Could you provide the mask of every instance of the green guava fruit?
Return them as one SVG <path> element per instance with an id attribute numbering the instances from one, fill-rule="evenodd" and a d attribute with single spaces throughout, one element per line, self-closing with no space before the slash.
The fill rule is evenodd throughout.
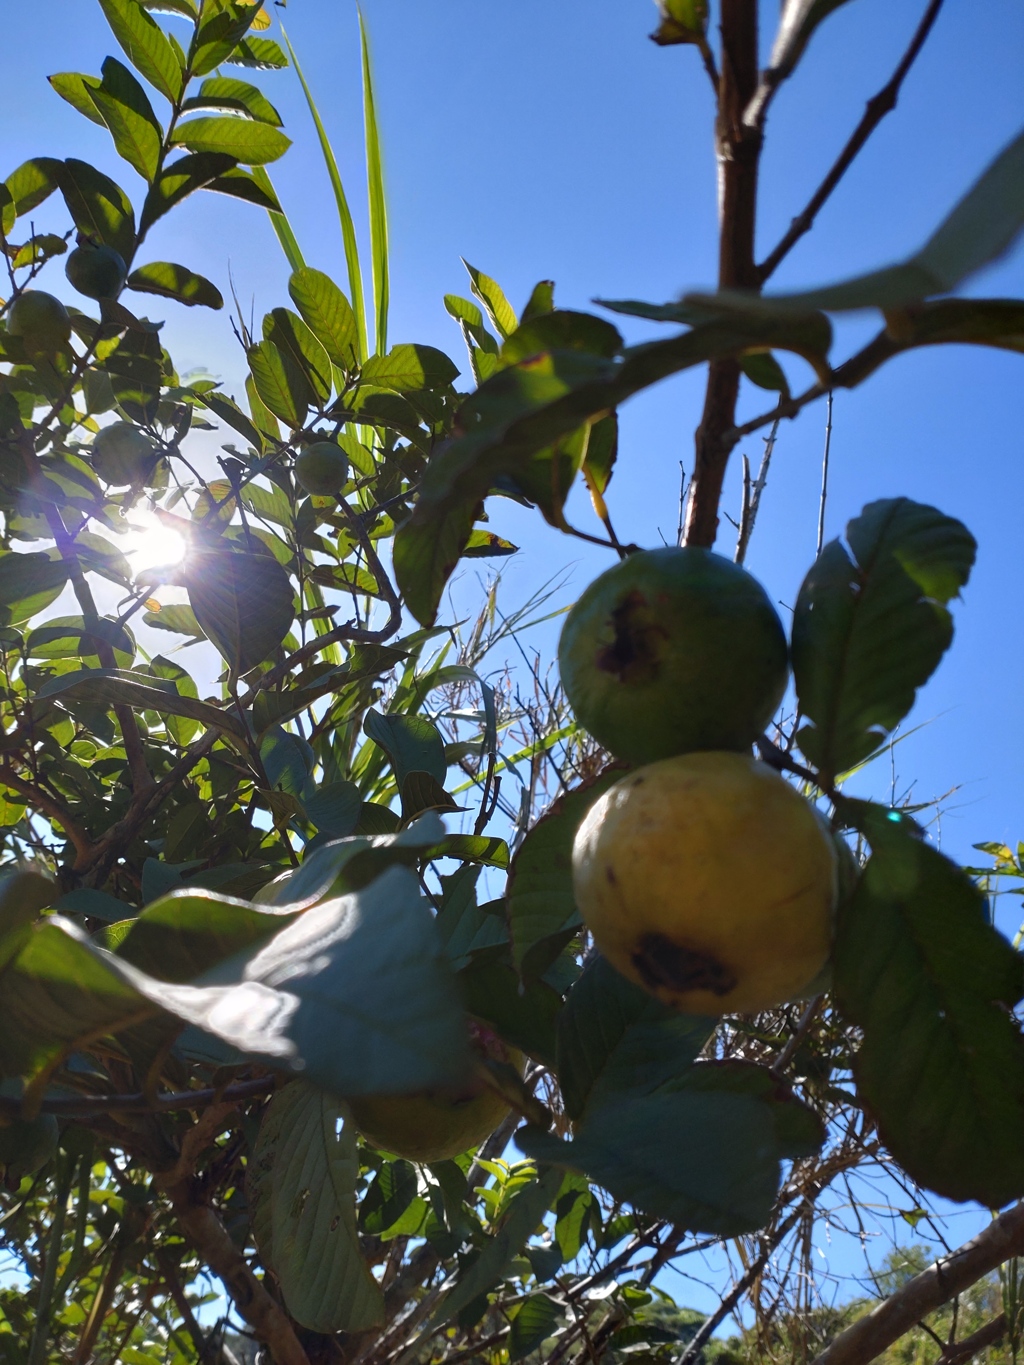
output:
<path id="1" fill-rule="evenodd" d="M 430 1091 L 409 1095 L 372 1095 L 349 1099 L 349 1106 L 356 1126 L 373 1145 L 411 1161 L 427 1163 L 450 1159 L 479 1146 L 509 1114 L 510 1107 L 504 1099 L 481 1081 L 472 1081 L 460 1090 Z M 477 1021 L 470 1021 L 472 1048 L 493 1060 L 511 1064 L 521 1073 L 525 1064 L 522 1054 L 506 1045 L 488 1028 Z"/>
<path id="2" fill-rule="evenodd" d="M 775 609 L 760 584 L 747 571 L 705 549 L 668 547 L 634 553 L 590 583 L 567 617 L 558 647 L 562 683 L 579 722 L 614 755 L 636 765 L 694 750 L 745 750 L 763 732 L 784 694 L 788 673 L 788 652 L 784 630 Z"/>
<path id="3" fill-rule="evenodd" d="M 117 251 L 108 246 L 95 244 L 85 239 L 79 238 L 80 244 L 69 254 L 65 268 L 66 277 L 76 290 L 87 297 L 99 300 L 115 298 L 123 288 L 127 273 L 125 261 Z"/>
<path id="4" fill-rule="evenodd" d="M 10 334 L 21 338 L 29 354 L 52 355 L 66 345 L 71 335 L 71 325 L 70 318 L 63 304 L 55 297 L 42 291 L 26 290 L 13 301 L 7 316 L 7 329 Z"/>
<path id="5" fill-rule="evenodd" d="M 812 806 L 774 770 L 750 756 L 731 752 L 699 752 L 667 758 L 625 775 L 596 801 L 580 826 L 573 848 L 573 881 L 577 906 L 599 949 L 618 971 L 675 1009 L 698 1015 L 756 1012 L 805 995 L 829 960 L 839 885 L 839 859 L 834 839 Z"/>
<path id="6" fill-rule="evenodd" d="M 294 473 L 299 484 L 307 493 L 322 496 L 336 496 L 349 480 L 349 461 L 339 446 L 334 441 L 318 441 L 304 448 L 296 457 L 294 463 Z"/>
<path id="7" fill-rule="evenodd" d="M 154 462 L 154 448 L 146 436 L 130 423 L 119 421 L 102 428 L 96 435 L 90 448 L 92 467 L 106 483 L 116 486 L 128 485 L 135 486 L 143 484 L 150 473 Z"/>
<path id="8" fill-rule="evenodd" d="M 57 1120 L 53 1115 L 42 1114 L 31 1120 L 15 1119 L 8 1125 L 0 1127 L 0 1167 L 4 1184 L 8 1190 L 16 1189 L 24 1177 L 37 1171 L 56 1153 L 59 1135 Z"/>

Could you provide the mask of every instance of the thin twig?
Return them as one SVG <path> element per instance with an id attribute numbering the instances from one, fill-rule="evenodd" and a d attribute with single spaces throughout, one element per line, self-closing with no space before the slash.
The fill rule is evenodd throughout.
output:
<path id="1" fill-rule="evenodd" d="M 745 497 L 744 514 L 741 520 L 735 558 L 735 562 L 742 565 L 744 561 L 749 543 L 756 521 L 761 500 L 766 484 L 779 426 L 778 418 L 774 423 L 768 437 L 764 438 L 765 447 L 757 476 L 749 490 L 749 498 Z M 745 460 L 745 479 L 749 480 L 749 468 Z"/>
<path id="2" fill-rule="evenodd" d="M 816 555 L 820 555 L 823 547 L 826 506 L 827 501 L 830 447 L 832 428 L 833 394 L 830 390 L 827 395 L 825 438 L 822 466 L 822 472 L 818 522 Z"/>
<path id="3" fill-rule="evenodd" d="M 141 1092 L 121 1094 L 44 1099 L 40 1107 L 41 1112 L 67 1117 L 130 1111 L 158 1113 L 202 1108 L 214 1101 L 235 1102 L 269 1093 L 279 1084 L 275 1077 L 262 1077 L 219 1088 L 214 1087 L 149 1096 Z M 0 1096 L 0 1114 L 16 1116 L 20 1113 L 21 1101 L 15 1098 Z"/>
<path id="4" fill-rule="evenodd" d="M 786 234 L 758 268 L 759 279 L 762 283 L 770 277 L 795 244 L 810 230 L 819 212 L 882 119 L 895 108 L 899 92 L 903 82 L 926 40 L 942 6 L 943 0 L 931 0 L 916 30 L 908 47 L 889 82 L 868 102 L 860 122 L 834 163 L 802 212 L 793 219 Z"/>

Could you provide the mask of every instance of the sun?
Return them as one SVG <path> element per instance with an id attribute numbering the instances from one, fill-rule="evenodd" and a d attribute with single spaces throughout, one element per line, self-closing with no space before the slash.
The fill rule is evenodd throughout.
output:
<path id="1" fill-rule="evenodd" d="M 130 563 L 135 574 L 148 569 L 176 564 L 184 558 L 187 548 L 186 540 L 179 532 L 165 525 L 150 511 L 140 509 L 131 513 L 130 530 L 120 538 L 120 547 Z"/>

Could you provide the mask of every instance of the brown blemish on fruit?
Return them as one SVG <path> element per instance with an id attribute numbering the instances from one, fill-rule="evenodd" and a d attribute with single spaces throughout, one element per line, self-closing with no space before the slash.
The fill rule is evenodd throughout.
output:
<path id="1" fill-rule="evenodd" d="M 618 883 L 614 869 L 611 865 L 606 865 L 605 872 L 606 879 L 609 884 L 616 887 Z"/>
<path id="2" fill-rule="evenodd" d="M 658 675 L 660 662 L 660 642 L 667 638 L 667 631 L 656 620 L 644 595 L 633 588 L 609 614 L 614 634 L 612 642 L 599 650 L 595 661 L 598 668 L 612 674 L 620 683 L 633 684 L 650 682 Z"/>
<path id="3" fill-rule="evenodd" d="M 707 990 L 720 997 L 728 994 L 737 984 L 735 973 L 711 955 L 682 946 L 661 933 L 649 933 L 642 938 L 638 949 L 632 954 L 632 962 L 648 987 L 653 990 L 660 988 L 678 991 Z"/>

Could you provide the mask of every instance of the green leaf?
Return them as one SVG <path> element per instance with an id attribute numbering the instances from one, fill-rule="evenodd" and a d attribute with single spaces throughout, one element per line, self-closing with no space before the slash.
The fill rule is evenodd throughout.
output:
<path id="1" fill-rule="evenodd" d="M 109 25 L 133 66 L 172 103 L 181 96 L 183 76 L 180 64 L 168 37 L 136 0 L 99 0 Z"/>
<path id="2" fill-rule="evenodd" d="M 7 177 L 3 184 L 9 198 L 0 193 L 0 206 L 2 210 L 2 224 L 4 232 L 8 233 L 18 218 L 22 217 L 44 202 L 60 185 L 63 163 L 52 158 L 38 157 L 26 161 Z"/>
<path id="3" fill-rule="evenodd" d="M 508 914 L 513 946 L 513 961 L 525 982 L 540 978 L 582 924 L 574 897 L 572 878 L 572 849 L 577 831 L 591 805 L 627 770 L 620 765 L 610 769 L 558 799 L 552 807 L 529 831 L 512 861 L 507 896 Z"/>
<path id="4" fill-rule="evenodd" d="M 463 558 L 480 557 L 500 557 L 518 553 L 519 547 L 492 532 L 479 529 L 473 531 L 463 553 Z"/>
<path id="5" fill-rule="evenodd" d="M 279 159 L 291 144 L 291 139 L 271 125 L 230 117 L 206 117 L 200 116 L 177 125 L 170 138 L 171 143 L 195 152 L 219 153 L 230 156 L 247 165 L 264 165 Z"/>
<path id="6" fill-rule="evenodd" d="M 955 343 L 980 344 L 1024 353 L 1024 302 L 1002 299 L 945 299 L 915 306 L 902 311 L 892 310 L 887 315 L 887 335 L 892 341 L 894 350 L 932 344 Z"/>
<path id="7" fill-rule="evenodd" d="M 500 351 L 503 363 L 516 363 L 546 351 L 557 350 L 577 350 L 607 357 L 615 356 L 622 348 L 622 337 L 613 325 L 594 315 L 566 310 L 553 310 L 522 324 L 509 335 Z"/>
<path id="8" fill-rule="evenodd" d="M 382 355 L 387 349 L 389 298 L 390 291 L 387 204 L 384 187 L 381 149 L 377 122 L 367 28 L 362 10 L 358 8 L 362 66 L 365 156 L 367 170 L 371 265 L 375 311 L 375 350 Z"/>
<path id="9" fill-rule="evenodd" d="M 459 374 L 458 369 L 444 353 L 430 346 L 414 344 L 402 344 L 395 347 L 385 356 L 375 355 L 368 358 L 361 369 L 361 382 L 402 393 L 444 388 L 453 383 Z"/>
<path id="10" fill-rule="evenodd" d="M 318 1333 L 359 1332 L 382 1324 L 384 1317 L 384 1294 L 361 1256 L 356 1221 L 356 1189 L 360 1172 L 357 1136 L 342 1103 L 297 1080 L 276 1094 L 265 1111 L 246 1173 L 246 1192 L 253 1234 L 263 1265 L 273 1274 L 290 1315 L 303 1326 Z"/>
<path id="11" fill-rule="evenodd" d="M 39 870 L 30 870 L 26 868 L 8 868 L 0 873 L 0 938 L 34 922 L 40 911 L 54 904 L 59 892 L 56 882 L 48 875 Z"/>
<path id="12" fill-rule="evenodd" d="M 508 935 L 504 917 L 500 912 L 501 902 L 495 903 L 497 907 L 478 906 L 476 898 L 476 885 L 481 868 L 466 865 L 451 876 L 443 879 L 444 896 L 435 922 L 454 970 L 458 971 L 469 964 L 474 954 L 506 943 Z"/>
<path id="13" fill-rule="evenodd" d="M 110 380 L 112 390 L 118 405 L 127 417 L 140 424 L 149 424 L 155 420 L 158 412 L 163 379 L 162 352 L 158 332 L 130 330 L 124 334 L 114 351 L 104 362 L 104 368 Z"/>
<path id="14" fill-rule="evenodd" d="M 698 44 L 704 39 L 708 18 L 707 0 L 658 0 L 662 18 L 658 28 L 651 36 L 652 40 L 659 45 Z"/>
<path id="15" fill-rule="evenodd" d="M 37 699 L 60 698 L 70 693 L 76 700 L 106 706 L 125 705 L 141 711 L 146 710 L 193 719 L 205 726 L 245 738 L 246 730 L 237 717 L 208 703 L 178 694 L 172 683 L 120 670 L 100 668 L 79 670 L 55 676 L 46 681 L 35 694 Z"/>
<path id="16" fill-rule="evenodd" d="M 552 1336 L 565 1313 L 563 1306 L 546 1294 L 538 1293 L 529 1296 L 519 1307 L 512 1320 L 508 1341 L 509 1360 L 513 1362 L 521 1360 L 538 1350 L 545 1340 Z"/>
<path id="17" fill-rule="evenodd" d="M 55 551 L 52 556 L 46 552 L 7 552 L 0 555 L 0 616 L 8 626 L 28 620 L 55 600 L 60 594 L 68 578 L 68 567 Z"/>
<path id="18" fill-rule="evenodd" d="M 264 318 L 263 327 L 264 339 L 274 345 L 281 354 L 286 365 L 303 376 L 313 405 L 322 406 L 331 395 L 333 384 L 331 365 L 327 352 L 301 317 L 285 308 L 276 308 Z"/>
<path id="19" fill-rule="evenodd" d="M 293 919 L 296 912 L 255 905 L 205 889 L 183 889 L 173 891 L 151 902 L 134 918 L 114 951 L 117 957 L 158 980 L 179 983 L 188 981 L 242 950 L 267 941 Z"/>
<path id="20" fill-rule="evenodd" d="M 840 910 L 834 961 L 835 992 L 845 1018 L 862 1030 L 862 1042 L 853 1062 L 858 1088 L 894 1158 L 916 1182 L 950 1199 L 977 1201 L 994 1209 L 1024 1194 L 1024 1043 L 1012 1010 L 1024 994 L 1024 960 L 987 921 L 984 897 L 965 872 L 920 839 L 908 820 L 888 818 L 894 813 L 863 803 L 844 803 L 843 813 L 867 834 L 873 851 L 851 900 Z"/>
<path id="21" fill-rule="evenodd" d="M 143 614 L 143 621 L 149 626 L 179 634 L 191 635 L 198 640 L 206 638 L 205 633 L 197 620 L 191 607 L 185 604 L 173 604 L 160 607 L 159 611 L 150 611 Z"/>
<path id="22" fill-rule="evenodd" d="M 78 230 L 115 249 L 128 261 L 133 253 L 136 238 L 133 208 L 125 192 L 110 178 L 89 164 L 70 157 L 60 165 L 58 182 L 69 212 Z M 127 5 L 134 0 L 120 0 Z"/>
<path id="23" fill-rule="evenodd" d="M 331 361 L 345 372 L 350 372 L 357 364 L 357 330 L 355 317 L 348 299 L 333 281 L 324 273 L 309 267 L 303 267 L 293 272 L 289 281 L 289 292 L 304 321 L 326 351 Z"/>
<path id="24" fill-rule="evenodd" d="M 463 263 L 470 277 L 472 291 L 483 305 L 492 323 L 502 340 L 506 339 L 517 329 L 518 321 L 515 313 L 502 291 L 495 281 L 472 266 L 463 257 Z"/>
<path id="25" fill-rule="evenodd" d="M 229 64 L 263 70 L 279 70 L 288 66 L 288 60 L 281 48 L 274 40 L 251 36 L 238 43 L 226 59 Z"/>
<path id="26" fill-rule="evenodd" d="M 190 194 L 202 188 L 220 189 L 220 180 L 236 170 L 235 157 L 217 153 L 194 153 L 184 155 L 164 167 L 147 195 L 140 219 L 140 232 L 144 232 L 156 221 Z M 239 176 L 246 173 L 238 171 Z"/>
<path id="27" fill-rule="evenodd" d="M 307 815 L 318 831 L 333 839 L 347 836 L 352 834 L 358 822 L 362 805 L 362 797 L 357 786 L 351 781 L 339 781 L 319 788 L 303 800 Z"/>
<path id="28" fill-rule="evenodd" d="M 49 85 L 65 100 L 84 116 L 101 127 L 107 126 L 98 111 L 96 103 L 92 97 L 92 92 L 98 89 L 101 83 L 99 78 L 78 73 L 66 72 L 48 77 Z"/>
<path id="29" fill-rule="evenodd" d="M 510 962 L 489 954 L 480 954 L 458 975 L 467 1010 L 491 1025 L 502 1038 L 550 1067 L 554 1065 L 556 1056 L 556 1027 L 561 1000 L 556 991 L 542 981 L 535 981 L 523 986 Z"/>
<path id="30" fill-rule="evenodd" d="M 790 395 L 789 384 L 784 372 L 778 362 L 770 352 L 753 352 L 741 357 L 740 364 L 743 373 L 749 380 L 760 388 L 781 393 L 783 397 L 788 399 Z"/>
<path id="31" fill-rule="evenodd" d="M 275 889 L 274 903 L 302 907 L 315 904 L 328 897 L 363 889 L 393 865 L 414 867 L 426 860 L 429 851 L 443 835 L 444 827 L 436 813 L 420 817 L 401 832 L 336 839 L 309 852 L 300 867 Z"/>
<path id="32" fill-rule="evenodd" d="M 225 61 L 231 60 L 260 9 L 260 0 L 253 0 L 249 3 L 226 3 L 222 1 L 215 4 L 206 4 L 201 11 L 201 22 L 196 32 L 189 59 L 190 72 L 195 75 L 205 75 Z"/>
<path id="33" fill-rule="evenodd" d="M 562 1171 L 542 1168 L 536 1179 L 519 1190 L 510 1201 L 500 1228 L 484 1246 L 479 1255 L 463 1272 L 434 1315 L 432 1325 L 436 1327 L 452 1319 L 474 1300 L 494 1287 L 503 1276 L 514 1257 L 518 1255 L 535 1231 L 554 1201 L 562 1184 Z"/>
<path id="34" fill-rule="evenodd" d="M 186 558 L 183 576 L 192 609 L 199 625 L 221 654 L 234 674 L 244 674 L 261 662 L 280 645 L 288 631 L 294 616 L 292 584 L 286 572 L 269 553 L 225 549 L 203 550 L 193 549 Z"/>
<path id="35" fill-rule="evenodd" d="M 371 708 L 365 715 L 364 732 L 387 753 L 400 788 L 409 773 L 414 771 L 426 773 L 443 785 L 447 771 L 443 740 L 435 725 L 419 715 L 382 714 Z"/>
<path id="36" fill-rule="evenodd" d="M 366 1192 L 359 1206 L 359 1226 L 369 1234 L 383 1237 L 394 1234 L 395 1225 L 403 1218 L 417 1199 L 418 1181 L 415 1167 L 409 1161 L 398 1160 L 383 1163 Z M 418 1231 L 418 1226 L 411 1230 Z"/>
<path id="37" fill-rule="evenodd" d="M 250 347 L 246 353 L 257 394 L 270 412 L 294 430 L 303 425 L 309 408 L 316 398 L 303 370 L 269 341 L 264 340 Z"/>
<path id="38" fill-rule="evenodd" d="M 148 182 L 152 182 L 158 170 L 163 139 L 163 131 L 144 89 L 129 69 L 112 57 L 107 57 L 102 66 L 103 81 L 97 86 L 89 85 L 88 92 L 112 136 L 117 152 Z"/>
<path id="39" fill-rule="evenodd" d="M 838 540 L 827 545 L 804 581 L 796 603 L 793 627 L 793 668 L 800 709 L 812 724 L 803 726 L 796 737 L 802 750 L 829 780 L 869 756 L 912 707 L 916 691 L 936 668 L 953 635 L 952 618 L 945 605 L 966 584 L 974 559 L 976 543 L 962 523 L 906 498 L 875 501 L 846 527 L 851 555 Z"/>
<path id="40" fill-rule="evenodd" d="M 403 867 L 392 867 L 364 889 L 313 906 L 261 948 L 234 955 L 191 985 L 160 983 L 158 991 L 146 986 L 167 1009 L 246 1052 L 264 1055 L 303 1070 L 304 1079 L 333 1093 L 349 1095 L 409 1092 L 464 1082 L 468 1058 L 464 1017 L 458 995 L 415 875 Z"/>
<path id="41" fill-rule="evenodd" d="M 520 319 L 521 324 L 525 324 L 540 316 L 553 311 L 554 307 L 554 280 L 541 280 L 534 287 Z"/>
<path id="42" fill-rule="evenodd" d="M 165 262 L 150 262 L 133 271 L 127 278 L 126 287 L 137 292 L 153 294 L 174 299 L 190 307 L 200 305 L 215 309 L 223 308 L 223 298 L 220 292 L 209 280 L 181 265 Z"/>
<path id="43" fill-rule="evenodd" d="M 262 435 L 249 418 L 232 399 L 214 391 L 207 391 L 200 396 L 200 401 L 218 417 L 239 434 L 260 454 L 264 452 L 265 445 Z"/>
<path id="44" fill-rule="evenodd" d="M 343 242 L 349 285 L 349 290 L 356 327 L 356 359 L 361 359 L 367 352 L 367 335 L 362 277 L 355 226 L 335 156 L 318 110 L 301 67 L 289 43 L 288 51 L 301 85 L 315 127 L 334 196 Z"/>
<path id="45" fill-rule="evenodd" d="M 782 1158 L 797 1150 L 805 1154 L 804 1131 L 795 1146 L 790 1139 L 791 1109 L 799 1110 L 811 1120 L 798 1119 L 796 1126 L 809 1132 L 815 1126 L 813 1118 L 764 1069 L 743 1063 L 696 1063 L 672 1086 L 644 1094 L 631 1089 L 612 1093 L 588 1108 L 585 1116 L 575 1127 L 573 1141 L 565 1143 L 535 1127 L 519 1130 L 516 1144 L 534 1158 L 583 1171 L 616 1198 L 656 1217 L 664 1217 L 691 1231 L 731 1237 L 764 1226 L 778 1193 Z"/>
<path id="46" fill-rule="evenodd" d="M 569 488 L 561 476 L 565 461 L 540 454 L 616 407 L 627 398 L 673 374 L 714 358 L 769 347 L 793 350 L 820 364 L 830 344 L 831 329 L 821 314 L 794 316 L 743 316 L 709 322 L 680 336 L 630 349 L 621 361 L 581 351 L 553 351 L 501 369 L 469 397 L 458 416 L 465 433 L 441 446 L 429 462 L 413 514 L 396 533 L 394 556 L 396 575 L 408 607 L 421 623 L 433 622 L 444 586 L 469 538 L 480 504 L 499 478 L 528 482 L 536 497 L 547 487 L 548 512 L 552 518 Z"/>
<path id="47" fill-rule="evenodd" d="M 246 82 L 228 77 L 211 77 L 203 82 L 199 94 L 186 100 L 181 108 L 183 113 L 204 109 L 230 110 L 247 116 L 255 121 L 267 123 L 274 127 L 282 127 L 282 121 L 278 112 L 258 87 Z"/>
<path id="48" fill-rule="evenodd" d="M 649 1093 L 684 1075 L 716 1028 L 716 1020 L 678 1014 L 621 976 L 601 956 L 594 956 L 571 991 L 558 1020 L 558 1074 L 567 1114 L 575 1120 L 617 1092 Z"/>

